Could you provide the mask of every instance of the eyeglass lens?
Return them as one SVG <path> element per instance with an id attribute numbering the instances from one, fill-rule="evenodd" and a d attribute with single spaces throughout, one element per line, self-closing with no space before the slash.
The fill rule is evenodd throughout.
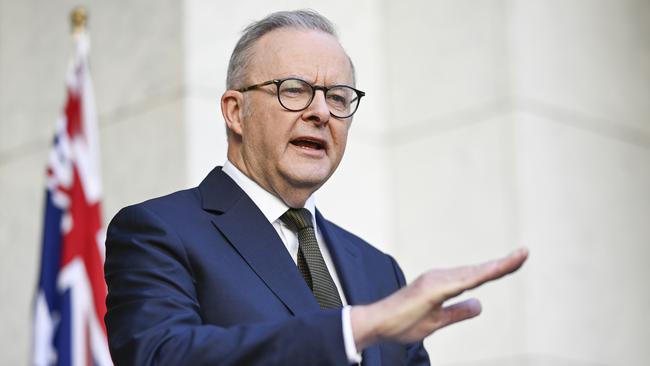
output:
<path id="1" fill-rule="evenodd" d="M 305 109 L 312 101 L 315 91 L 311 85 L 303 80 L 295 79 L 286 79 L 278 86 L 280 103 L 286 108 L 290 110 L 297 111 Z M 355 112 L 359 99 L 355 90 L 350 87 L 344 86 L 336 86 L 328 89 L 325 98 L 328 106 L 332 115 L 340 118 L 344 118 L 348 117 Z"/>

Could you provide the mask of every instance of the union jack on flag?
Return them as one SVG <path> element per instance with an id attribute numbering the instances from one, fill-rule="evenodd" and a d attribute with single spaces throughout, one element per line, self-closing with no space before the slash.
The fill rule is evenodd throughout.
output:
<path id="1" fill-rule="evenodd" d="M 97 119 L 91 81 L 88 66 L 89 40 L 85 32 L 75 34 L 75 50 L 69 66 L 66 83 L 67 99 L 63 113 L 57 121 L 55 136 L 49 156 L 47 170 L 47 186 L 41 262 L 38 290 L 35 296 L 32 365 L 111 365 L 103 319 L 106 309 L 105 304 L 106 288 L 103 276 L 104 248 L 104 233 L 102 228 L 100 202 L 101 191 L 100 162 Z"/>

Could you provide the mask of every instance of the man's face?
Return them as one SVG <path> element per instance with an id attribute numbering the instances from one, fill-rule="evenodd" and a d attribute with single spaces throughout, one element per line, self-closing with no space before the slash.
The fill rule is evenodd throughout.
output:
<path id="1" fill-rule="evenodd" d="M 297 112 L 288 111 L 281 106 L 277 98 L 277 89 L 274 84 L 244 93 L 245 105 L 241 126 L 241 152 L 245 173 L 263 187 L 288 202 L 287 193 L 297 189 L 312 192 L 319 188 L 333 173 L 344 154 L 351 118 L 338 119 L 331 116 L 322 91 L 317 91 L 311 104 L 307 109 Z M 268 33 L 256 43 L 246 86 L 274 79 L 297 77 L 315 85 L 353 84 L 352 73 L 349 59 L 335 38 L 322 32 L 291 29 L 280 29 Z"/>

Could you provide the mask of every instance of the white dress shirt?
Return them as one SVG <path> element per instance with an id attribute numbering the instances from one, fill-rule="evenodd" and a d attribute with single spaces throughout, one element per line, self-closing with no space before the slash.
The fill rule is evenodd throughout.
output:
<path id="1" fill-rule="evenodd" d="M 280 218 L 289 208 L 282 200 L 264 189 L 244 174 L 228 160 L 223 165 L 222 171 L 235 181 L 238 186 L 248 195 L 275 229 L 296 264 L 299 244 L 297 236 Z M 343 305 L 342 316 L 342 323 L 344 344 L 347 357 L 350 363 L 361 363 L 361 357 L 356 348 L 353 336 L 350 317 L 350 308 L 348 304 L 328 248 L 315 220 L 315 201 L 312 194 L 307 200 L 304 207 L 311 213 L 312 221 L 321 253 L 337 289 Z"/>

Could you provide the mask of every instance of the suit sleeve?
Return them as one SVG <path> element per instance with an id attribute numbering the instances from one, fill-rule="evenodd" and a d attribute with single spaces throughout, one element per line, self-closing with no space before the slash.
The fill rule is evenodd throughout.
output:
<path id="1" fill-rule="evenodd" d="M 424 347 L 422 342 L 418 342 L 407 345 L 407 365 L 412 366 L 429 366 L 430 362 L 428 354 Z M 396 277 L 398 281 L 400 288 L 406 286 L 406 281 L 403 272 L 394 258 L 390 257 Z"/>
<path id="2" fill-rule="evenodd" d="M 284 320 L 248 325 L 225 327 L 203 324 L 199 312 L 200 306 L 194 284 L 191 266 L 181 240 L 176 233 L 155 214 L 141 204 L 121 210 L 112 221 L 107 231 L 105 274 L 108 287 L 106 323 L 111 354 L 115 365 L 296 365 L 312 364 L 343 365 L 347 363 L 342 336 L 341 310 L 334 310 L 317 312 Z"/>

